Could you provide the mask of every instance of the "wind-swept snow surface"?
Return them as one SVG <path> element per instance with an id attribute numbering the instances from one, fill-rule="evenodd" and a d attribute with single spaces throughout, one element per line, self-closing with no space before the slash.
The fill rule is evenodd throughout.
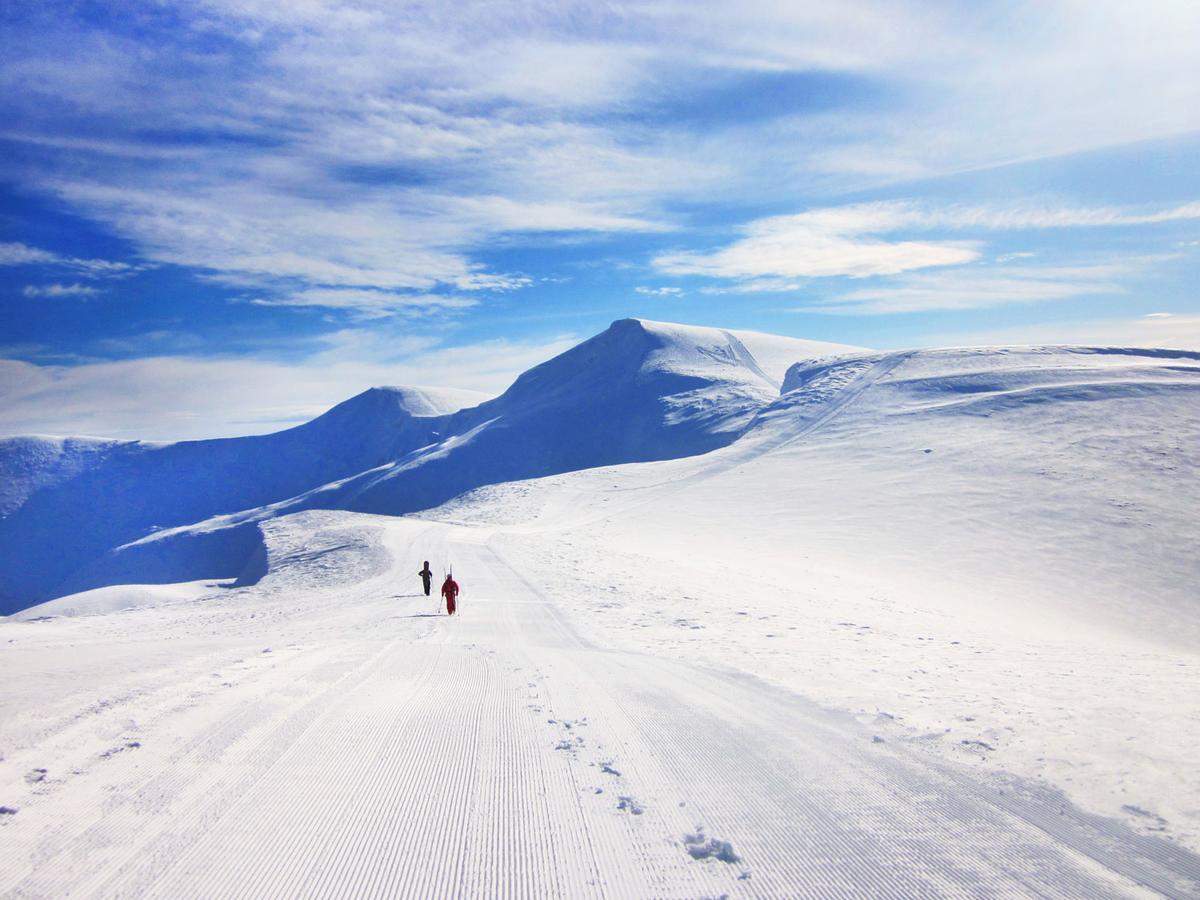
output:
<path id="1" fill-rule="evenodd" d="M 1078 811 L 1052 790 L 1016 780 L 994 783 L 876 737 L 878 731 L 737 670 L 611 647 L 505 555 L 488 530 L 340 513 L 304 513 L 266 526 L 275 568 L 261 583 L 208 601 L 95 617 L 0 625 L 6 656 L 24 675 L 0 686 L 4 751 L 1 786 L 0 894 L 16 896 L 714 896 L 948 895 L 1186 896 L 1200 889 L 1200 860 L 1164 842 Z M 449 620 L 413 590 L 416 560 L 451 561 L 464 590 L 461 615 Z"/>

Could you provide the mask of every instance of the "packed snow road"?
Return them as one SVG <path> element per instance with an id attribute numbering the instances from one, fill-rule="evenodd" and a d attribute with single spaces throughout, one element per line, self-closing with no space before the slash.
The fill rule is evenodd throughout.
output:
<path id="1" fill-rule="evenodd" d="M 879 740 L 855 721 L 729 669 L 721 670 L 600 646 L 526 575 L 505 561 L 483 529 L 340 514 L 309 514 L 294 547 L 273 547 L 272 574 L 261 585 L 206 600 L 100 616 L 0 624 L 10 674 L 1 693 L 0 896 L 197 896 L 615 896 L 1193 896 L 1200 892 L 1200 861 L 1162 841 L 1136 836 L 1116 823 L 1077 812 L 1059 798 L 1015 783 L 1005 791 Z M 459 615 L 449 619 L 413 587 L 425 557 L 436 572 L 449 560 L 464 590 Z"/>

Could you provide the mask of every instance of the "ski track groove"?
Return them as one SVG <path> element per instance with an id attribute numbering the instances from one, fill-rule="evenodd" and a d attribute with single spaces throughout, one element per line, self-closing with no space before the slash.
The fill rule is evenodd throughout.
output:
<path id="1" fill-rule="evenodd" d="M 179 850 L 192 844 L 196 837 L 217 827 L 225 816 L 236 816 L 246 794 L 277 768 L 287 752 L 304 733 L 318 723 L 327 712 L 323 707 L 330 696 L 347 688 L 347 682 L 367 680 L 380 663 L 381 651 L 376 651 L 345 670 L 345 664 L 332 663 L 311 673 L 327 683 L 324 689 L 306 696 L 297 705 L 280 710 L 253 749 L 235 761 L 240 774 L 223 785 L 215 796 L 207 793 L 187 811 L 175 819 L 178 838 L 171 840 L 171 834 L 139 849 L 131 871 L 119 874 L 121 878 L 98 887 L 97 895 L 107 896 L 119 893 L 143 894 L 151 890 L 151 883 L 167 875 L 160 857 L 179 859 Z M 218 751 L 196 770 L 215 769 L 214 778 L 220 775 L 219 757 L 236 749 L 236 742 L 226 742 L 222 733 L 208 742 Z M 179 780 L 186 777 L 179 766 L 172 766 Z M 178 794 L 181 789 L 176 785 L 170 785 Z M 166 846 L 160 849 L 154 845 L 166 842 Z"/>
<path id="2" fill-rule="evenodd" d="M 245 825 L 241 825 L 233 834 L 216 834 L 215 840 L 226 845 L 218 858 L 240 860 L 227 875 L 229 896 L 262 896 L 267 887 L 253 868 L 264 855 L 279 861 L 279 869 L 290 874 L 292 880 L 303 880 L 311 866 L 314 833 L 311 829 L 281 830 L 266 828 L 270 851 L 258 855 L 238 854 Z M 229 812 L 229 819 L 240 824 L 261 810 L 269 820 L 286 807 L 281 793 L 274 792 L 274 798 L 260 799 L 266 785 L 285 773 L 294 774 L 296 751 L 303 736 L 327 732 L 332 710 L 327 709 L 306 731 L 296 735 L 272 767 L 263 773 Z M 214 896 L 203 876 L 212 873 L 211 867 L 201 855 L 206 843 L 213 839 L 206 837 L 193 844 L 187 854 L 155 885 L 152 896 Z M 328 782 L 325 793 L 313 796 L 311 791 L 303 808 L 315 817 L 328 799 Z M 323 733 L 319 739 L 326 759 L 329 747 L 340 748 L 335 738 Z M 375 658 L 378 667 L 399 649 L 387 646 Z M 271 894 L 288 882 L 287 878 L 275 873 L 280 880 L 269 886 Z M 412 693 L 418 693 L 423 685 L 416 683 Z M 364 673 L 359 684 L 371 673 Z M 195 890 L 196 885 L 204 886 L 204 890 Z M 347 686 L 343 685 L 339 689 L 344 692 Z M 235 892 L 233 885 L 241 886 Z"/>
<path id="3" fill-rule="evenodd" d="M 56 896 L 63 890 L 62 883 L 81 870 L 88 870 L 94 880 L 121 862 L 97 862 L 96 847 L 114 844 L 113 837 L 139 833 L 141 809 L 153 809 L 165 798 L 176 797 L 187 782 L 186 769 L 213 776 L 217 773 L 211 765 L 223 749 L 244 732 L 246 723 L 260 716 L 264 705 L 259 699 L 244 702 L 227 713 L 170 756 L 171 768 L 138 785 L 135 778 L 115 785 L 114 796 L 130 799 L 104 802 L 83 816 L 66 817 L 67 824 L 42 840 L 33 855 L 47 861 L 53 858 L 54 866 L 43 866 L 43 873 L 35 873 L 14 887 L 18 892 L 41 896 Z M 78 828 L 80 818 L 86 823 L 82 829 Z M 68 829 L 72 829 L 74 834 L 63 834 Z"/>

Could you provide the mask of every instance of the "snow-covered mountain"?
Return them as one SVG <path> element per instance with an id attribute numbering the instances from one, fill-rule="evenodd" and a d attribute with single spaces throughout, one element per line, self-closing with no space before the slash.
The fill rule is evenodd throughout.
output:
<path id="1" fill-rule="evenodd" d="M 855 349 L 839 345 L 628 319 L 523 375 L 502 395 L 492 400 L 468 393 L 408 388 L 373 388 L 304 425 L 267 436 L 164 444 L 28 437 L 0 442 L 0 612 L 7 613 L 68 592 L 123 582 L 177 582 L 213 577 L 255 577 L 262 542 L 253 521 L 314 506 L 396 514 L 429 508 L 477 486 L 595 466 L 700 454 L 731 442 L 749 425 L 755 412 L 776 398 L 787 366 L 799 360 Z M 180 533 L 179 527 L 241 512 L 234 519 Z M 159 541 L 136 543 L 158 533 Z"/>

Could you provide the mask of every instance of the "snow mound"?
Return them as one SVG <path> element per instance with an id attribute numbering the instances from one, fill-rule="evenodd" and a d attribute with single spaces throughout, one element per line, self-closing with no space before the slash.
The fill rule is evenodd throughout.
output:
<path id="1" fill-rule="evenodd" d="M 412 416 L 423 417 L 445 416 L 463 409 L 476 406 L 492 397 L 487 394 L 470 390 L 439 387 L 390 386 L 378 389 L 397 393 L 401 398 L 401 404 Z"/>
<path id="2" fill-rule="evenodd" d="M 61 597 L 16 613 L 9 617 L 12 621 L 29 621 L 58 616 L 71 617 L 104 614 L 129 609 L 164 605 L 170 603 L 194 601 L 213 596 L 230 583 L 226 581 L 200 581 L 167 584 L 124 584 L 98 588 Z"/>

